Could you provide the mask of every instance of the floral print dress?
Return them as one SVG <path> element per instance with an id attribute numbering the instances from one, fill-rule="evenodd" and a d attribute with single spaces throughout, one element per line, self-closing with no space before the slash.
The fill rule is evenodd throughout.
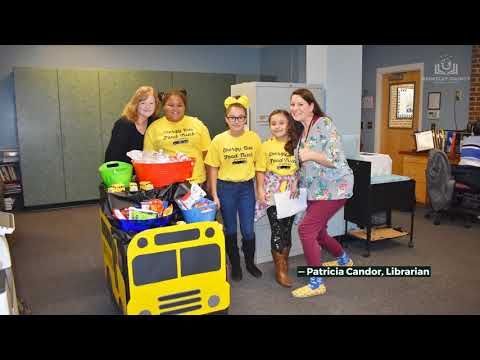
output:
<path id="1" fill-rule="evenodd" d="M 325 153 L 328 160 L 332 162 L 335 167 L 331 168 L 326 167 L 313 161 L 309 161 L 299 164 L 300 170 L 300 174 L 299 187 L 307 188 L 307 200 L 333 200 L 350 198 L 353 194 L 353 188 L 354 180 L 353 173 L 348 164 L 342 148 L 341 137 L 331 119 L 327 117 L 321 117 L 316 119 L 311 120 L 315 122 L 311 126 L 306 139 L 301 139 L 295 151 L 295 156 L 298 162 L 298 150 L 304 148 L 306 143 L 309 148 L 317 152 Z"/>
<path id="2" fill-rule="evenodd" d="M 266 204 L 256 201 L 255 212 L 255 221 L 257 221 L 266 214 L 266 210 L 271 206 L 275 206 L 273 194 L 281 192 L 290 191 L 294 182 L 296 179 L 296 175 L 287 175 L 281 176 L 268 170 L 265 174 L 264 187 L 267 200 L 268 200 Z"/>

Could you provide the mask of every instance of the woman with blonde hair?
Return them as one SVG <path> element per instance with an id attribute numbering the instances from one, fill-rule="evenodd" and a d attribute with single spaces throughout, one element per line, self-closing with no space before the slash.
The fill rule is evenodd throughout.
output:
<path id="1" fill-rule="evenodd" d="M 158 111 L 160 102 L 156 91 L 151 86 L 141 86 L 136 91 L 124 108 L 120 118 L 115 123 L 112 130 L 110 141 L 105 154 L 105 162 L 112 161 L 121 161 L 129 163 L 131 162 L 126 153 L 132 150 L 142 150 L 145 133 L 148 127 L 158 116 Z"/>

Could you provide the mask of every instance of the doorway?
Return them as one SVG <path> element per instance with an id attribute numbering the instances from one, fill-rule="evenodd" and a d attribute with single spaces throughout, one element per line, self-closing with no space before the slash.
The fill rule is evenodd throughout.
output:
<path id="1" fill-rule="evenodd" d="M 398 66 L 377 69 L 377 92 L 375 131 L 375 152 L 389 155 L 392 160 L 392 174 L 402 174 L 402 158 L 399 151 L 410 151 L 414 149 L 415 145 L 413 133 L 421 128 L 422 116 L 423 64 L 410 64 Z"/>

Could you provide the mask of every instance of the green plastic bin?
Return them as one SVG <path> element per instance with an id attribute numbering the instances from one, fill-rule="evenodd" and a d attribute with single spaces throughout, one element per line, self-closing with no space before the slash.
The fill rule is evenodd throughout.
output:
<path id="1" fill-rule="evenodd" d="M 132 179 L 133 167 L 131 164 L 123 162 L 117 161 L 111 161 L 103 164 L 99 167 L 99 171 L 102 179 L 105 185 L 109 187 L 114 184 L 122 184 L 127 187 L 128 187 L 131 180 Z"/>

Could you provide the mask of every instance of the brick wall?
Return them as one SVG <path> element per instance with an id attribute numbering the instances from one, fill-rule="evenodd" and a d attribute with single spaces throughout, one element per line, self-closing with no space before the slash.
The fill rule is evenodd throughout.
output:
<path id="1" fill-rule="evenodd" d="M 480 45 L 472 45 L 472 58 L 471 71 L 470 88 L 469 111 L 469 121 L 475 121 L 480 120 Z"/>

